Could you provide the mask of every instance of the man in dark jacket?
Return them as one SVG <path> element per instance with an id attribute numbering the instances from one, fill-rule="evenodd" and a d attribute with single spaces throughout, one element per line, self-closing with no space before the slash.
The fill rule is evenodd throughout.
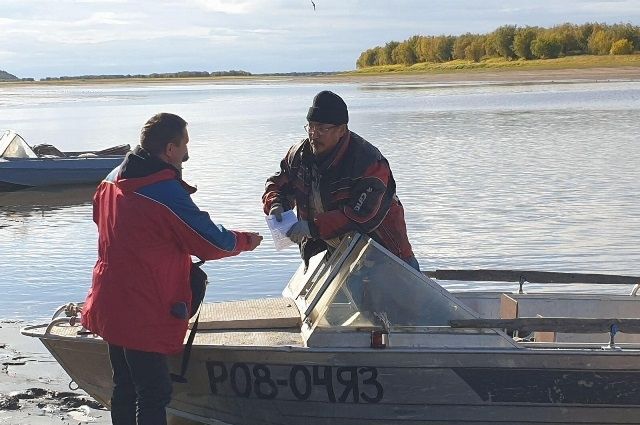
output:
<path id="1" fill-rule="evenodd" d="M 419 269 L 418 263 L 413 253 L 407 234 L 403 207 L 396 195 L 396 186 L 388 162 L 378 149 L 348 128 L 348 112 L 346 104 L 340 96 L 330 91 L 322 91 L 315 96 L 307 115 L 308 123 L 305 127 L 309 137 L 292 146 L 280 164 L 280 170 L 268 179 L 262 199 L 265 214 L 273 215 L 280 221 L 282 212 L 296 208 L 299 221 L 290 229 L 287 235 L 300 246 L 302 257 L 306 265 L 310 257 L 323 250 L 335 248 L 345 234 L 355 231 L 368 235 L 414 268 Z"/>
<path id="2" fill-rule="evenodd" d="M 93 271 L 93 282 L 82 311 L 82 326 L 102 337 L 108 344 L 113 374 L 114 387 L 111 402 L 111 417 L 114 425 L 166 425 L 165 407 L 170 401 L 172 386 L 166 356 L 181 352 L 188 324 L 191 299 L 189 277 L 192 255 L 208 260 L 232 256 L 255 249 L 263 239 L 258 233 L 231 231 L 217 225 L 195 205 L 190 196 L 196 190 L 181 179 L 182 162 L 188 159 L 188 135 L 185 121 L 177 115 L 161 113 L 148 120 L 142 130 L 139 146 L 127 155 L 123 163 L 111 172 L 99 186 L 94 197 L 93 218 L 98 228 L 98 258 Z"/>

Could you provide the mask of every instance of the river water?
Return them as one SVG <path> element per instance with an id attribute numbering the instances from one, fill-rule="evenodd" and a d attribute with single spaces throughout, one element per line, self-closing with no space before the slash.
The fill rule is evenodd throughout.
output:
<path id="1" fill-rule="evenodd" d="M 289 146 L 303 137 L 306 112 L 316 91 L 332 89 L 344 97 L 350 109 L 350 128 L 379 147 L 390 162 L 405 209 L 410 239 L 423 270 L 454 268 L 527 269 L 553 271 L 640 275 L 640 83 L 627 81 L 518 84 L 472 83 L 445 84 L 403 83 L 371 83 L 315 84 L 264 80 L 247 83 L 203 84 L 110 84 L 55 86 L 0 86 L 0 129 L 14 129 L 31 144 L 49 143 L 68 151 L 99 149 L 122 143 L 136 144 L 140 128 L 151 115 L 161 111 L 177 113 L 189 122 L 191 159 L 185 164 L 184 179 L 198 186 L 194 201 L 210 213 L 214 221 L 230 229 L 261 231 L 266 241 L 254 252 L 205 264 L 212 283 L 206 298 L 211 301 L 278 296 L 299 263 L 296 248 L 276 252 L 266 226 L 260 200 L 266 178 L 274 172 Z M 92 266 L 96 259 L 96 231 L 91 214 L 92 187 L 21 194 L 0 194 L 0 318 L 38 319 L 48 317 L 56 307 L 70 301 L 82 301 L 90 285 Z M 450 283 L 453 289 L 467 288 L 470 284 Z M 505 288 L 494 284 L 481 284 L 484 289 Z"/>

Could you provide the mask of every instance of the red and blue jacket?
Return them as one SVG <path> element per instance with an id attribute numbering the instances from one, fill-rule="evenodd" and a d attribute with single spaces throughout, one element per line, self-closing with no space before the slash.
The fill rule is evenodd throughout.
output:
<path id="1" fill-rule="evenodd" d="M 377 148 L 353 132 L 347 132 L 327 158 L 318 164 L 310 148 L 309 140 L 305 139 L 291 147 L 280 165 L 280 170 L 267 180 L 262 200 L 265 214 L 277 203 L 287 211 L 296 207 L 299 219 L 310 220 L 310 198 L 312 190 L 312 166 L 316 166 L 319 173 L 319 190 L 325 212 L 316 215 L 309 223 L 312 238 L 304 240 L 300 247 L 303 260 L 307 263 L 309 258 L 328 248 L 324 241 L 355 231 L 368 235 L 401 259 L 408 260 L 414 256 L 407 234 L 403 207 L 396 195 L 396 185 L 387 160 Z"/>
<path id="2" fill-rule="evenodd" d="M 189 320 L 171 315 L 171 308 L 177 303 L 184 303 L 190 308 L 191 296 L 189 277 L 192 254 L 205 261 L 236 255 L 248 249 L 250 239 L 247 233 L 228 230 L 212 221 L 208 214 L 197 207 L 190 196 L 196 190 L 181 180 L 179 171 L 170 165 L 153 157 L 139 146 L 134 152 L 128 154 L 123 163 L 109 174 L 97 189 L 93 202 L 93 219 L 98 228 L 98 259 L 94 267 L 92 285 L 82 310 L 82 323 L 85 328 L 99 335 L 108 343 L 141 351 L 174 354 L 181 351 Z"/>

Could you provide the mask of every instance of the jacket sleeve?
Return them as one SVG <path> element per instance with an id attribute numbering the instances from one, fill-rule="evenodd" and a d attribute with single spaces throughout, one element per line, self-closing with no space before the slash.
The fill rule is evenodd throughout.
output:
<path id="1" fill-rule="evenodd" d="M 390 176 L 390 169 L 387 162 L 382 159 L 369 166 L 352 187 L 350 197 L 344 207 L 340 209 L 328 211 L 317 215 L 310 227 L 312 236 L 327 239 L 339 236 L 354 230 L 366 234 L 372 232 L 381 224 L 388 212 L 393 198 L 387 195 L 387 187 Z"/>
<path id="2" fill-rule="evenodd" d="M 289 151 L 285 157 L 280 163 L 280 168 L 275 174 L 268 178 L 265 184 L 265 190 L 262 196 L 263 209 L 264 213 L 268 215 L 272 207 L 279 204 L 286 210 L 292 210 L 295 206 L 295 200 L 293 182 L 293 177 L 291 173 L 290 161 L 294 154 L 295 145 Z"/>
<path id="3" fill-rule="evenodd" d="M 248 233 L 228 230 L 212 221 L 208 213 L 199 209 L 190 196 L 175 179 L 167 184 L 148 186 L 139 193 L 163 204 L 173 213 L 173 219 L 168 221 L 176 238 L 189 254 L 194 255 L 203 260 L 212 260 L 236 255 L 243 251 L 248 250 L 250 239 Z"/>

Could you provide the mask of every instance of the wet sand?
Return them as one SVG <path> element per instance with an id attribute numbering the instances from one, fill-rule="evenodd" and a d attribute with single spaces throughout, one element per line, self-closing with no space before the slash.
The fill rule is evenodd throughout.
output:
<path id="1" fill-rule="evenodd" d="M 86 424 L 105 425 L 111 423 L 109 411 L 107 410 L 81 390 L 69 390 L 70 378 L 52 357 L 39 340 L 21 335 L 19 329 L 29 324 L 25 322 L 0 321 L 0 425 L 39 425 L 66 424 L 71 425 Z"/>

